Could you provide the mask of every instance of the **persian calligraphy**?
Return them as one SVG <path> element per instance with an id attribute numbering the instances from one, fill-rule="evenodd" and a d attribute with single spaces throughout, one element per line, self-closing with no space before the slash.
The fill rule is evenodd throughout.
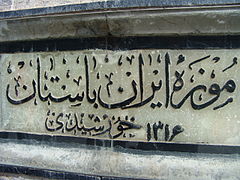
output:
<path id="1" fill-rule="evenodd" d="M 238 74 L 240 53 L 236 50 L 137 50 L 121 51 L 99 50 L 86 50 L 81 51 L 50 52 L 5 54 L 1 54 L 1 120 L 1 131 L 15 131 L 68 136 L 74 136 L 107 139 L 118 139 L 130 141 L 168 141 L 179 142 L 236 144 L 240 143 L 239 129 L 240 130 L 239 109 L 240 101 L 238 97 Z"/>

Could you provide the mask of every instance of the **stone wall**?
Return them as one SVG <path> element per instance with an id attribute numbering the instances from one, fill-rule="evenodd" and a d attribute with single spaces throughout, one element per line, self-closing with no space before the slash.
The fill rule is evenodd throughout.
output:
<path id="1" fill-rule="evenodd" d="M 0 3 L 0 11 L 9 11 L 25 9 L 40 8 L 47 7 L 51 7 L 63 5 L 77 4 L 95 2 L 100 1 L 102 0 L 1 0 Z"/>
<path id="2" fill-rule="evenodd" d="M 25 178 L 46 178 L 117 179 L 127 178 L 146 179 L 238 179 L 240 175 L 240 163 L 239 154 L 240 150 L 239 91 L 239 68 L 240 30 L 239 25 L 240 17 L 239 2 L 235 0 L 205 1 L 157 1 L 153 0 L 83 1 L 62 0 L 58 1 L 8 0 L 0 0 L 0 150 L 0 178 L 16 177 Z"/>

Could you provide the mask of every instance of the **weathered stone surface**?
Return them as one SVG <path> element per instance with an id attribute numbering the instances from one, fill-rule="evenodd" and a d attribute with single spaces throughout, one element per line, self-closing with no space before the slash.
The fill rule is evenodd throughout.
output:
<path id="1" fill-rule="evenodd" d="M 1 104 L 2 110 L 0 131 L 11 131 L 35 133 L 110 139 L 117 139 L 133 141 L 168 141 L 193 143 L 230 144 L 240 145 L 239 129 L 240 131 L 238 91 L 239 82 L 237 61 L 240 55 L 238 50 L 159 50 L 140 50 L 124 51 L 94 50 L 59 52 L 1 54 Z"/>
<path id="2" fill-rule="evenodd" d="M 14 3 L 12 9 L 12 10 L 25 9 L 37 8 L 44 7 L 48 7 L 64 5 L 73 4 L 88 3 L 100 1 L 102 0 L 56 0 L 58 1 L 46 0 L 37 1 L 35 0 L 17 0 L 19 1 L 14 1 Z"/>
<path id="3" fill-rule="evenodd" d="M 134 11 L 125 10 L 117 11 L 92 12 L 90 13 L 82 12 L 76 15 L 59 16 L 35 17 L 20 19 L 12 19 L 0 21 L 0 42 L 47 39 L 66 38 L 106 37 L 111 36 L 119 37 L 130 36 L 161 36 L 192 35 L 238 35 L 240 27 L 238 22 L 240 21 L 239 10 L 235 8 L 230 9 L 222 8 L 217 9 L 210 8 L 203 11 L 197 8 L 189 9 L 184 9 L 180 8 L 176 9 L 160 9 Z"/>
<path id="4" fill-rule="evenodd" d="M 103 0 L 51 0 L 53 1 L 47 0 L 1 0 L 0 3 L 0 10 L 4 11 L 15 10 L 29 9 L 36 8 L 50 7 L 64 5 L 75 4 L 88 3 L 101 1 Z M 13 6 L 8 6 L 4 8 L 1 8 L 5 6 L 6 5 L 11 5 Z"/>
<path id="5" fill-rule="evenodd" d="M 0 11 L 10 10 L 9 9 L 11 8 L 12 2 L 11 0 L 0 0 Z"/>
<path id="6" fill-rule="evenodd" d="M 44 14 L 53 13 L 52 10 L 56 13 L 61 13 L 61 11 L 65 12 L 66 9 L 68 13 L 69 12 L 73 12 L 81 10 L 95 10 L 100 8 L 102 10 L 106 9 L 127 8 L 136 8 L 163 7 L 164 9 L 168 7 L 183 7 L 206 6 L 230 6 L 239 4 L 239 0 L 220 0 L 216 1 L 188 0 L 183 1 L 169 0 L 165 1 L 145 0 L 51 0 L 53 1 L 47 0 L 2 0 L 0 6 L 0 10 L 6 3 L 13 5 L 1 10 L 6 11 L 10 11 L 29 9 L 44 8 L 49 9 Z M 56 9 L 50 9 L 56 6 L 64 6 L 64 8 L 60 11 Z"/>
<path id="7" fill-rule="evenodd" d="M 9 141 L 1 141 L 0 156 L 0 163 L 48 169 L 58 170 L 103 176 L 112 176 L 153 179 L 166 179 L 170 180 L 179 179 L 187 180 L 188 179 L 199 180 L 203 179 L 224 180 L 237 180 L 240 175 L 240 168 L 239 155 L 235 154 L 229 155 L 221 155 L 171 152 L 151 152 L 122 150 L 116 151 L 110 148 L 96 148 L 91 146 L 87 147 L 70 143 L 68 144 L 62 144 L 54 145 L 54 143 L 47 143 L 49 144 L 20 141 L 18 143 Z"/>
<path id="8" fill-rule="evenodd" d="M 3 180 L 36 180 L 40 178 L 38 177 L 28 176 L 21 174 L 18 175 L 14 174 L 2 173 L 0 173 L 0 179 Z M 43 179 L 47 180 L 45 178 L 41 178 L 41 179 L 45 180 Z"/>

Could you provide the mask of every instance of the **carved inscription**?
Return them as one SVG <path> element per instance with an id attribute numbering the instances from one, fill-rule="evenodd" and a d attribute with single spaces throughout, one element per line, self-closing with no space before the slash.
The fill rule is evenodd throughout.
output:
<path id="1" fill-rule="evenodd" d="M 238 84 L 239 79 L 238 74 L 240 53 L 236 50 L 143 50 L 121 51 L 88 50 L 83 51 L 36 53 L 2 54 L 1 59 L 1 105 L 3 110 L 1 115 L 2 119 L 1 130 L 7 130 L 36 133 L 109 139 L 124 139 L 130 141 L 164 141 L 218 143 L 226 144 L 231 143 L 240 144 L 239 130 L 240 130 L 239 114 L 240 100 L 238 96 Z"/>

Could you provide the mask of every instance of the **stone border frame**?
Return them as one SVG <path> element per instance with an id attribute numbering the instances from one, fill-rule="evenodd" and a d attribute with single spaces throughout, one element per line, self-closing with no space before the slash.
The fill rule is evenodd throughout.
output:
<path id="1" fill-rule="evenodd" d="M 83 50 L 90 49 L 115 50 L 119 50 L 123 51 L 125 50 L 148 49 L 222 49 L 231 49 L 240 48 L 240 35 L 228 35 L 224 36 L 178 36 L 174 37 L 168 36 L 162 36 L 128 37 L 98 37 L 88 38 L 66 39 L 55 39 L 32 41 L 28 41 L 6 42 L 0 43 L 0 53 L 15 53 L 22 52 L 26 53 L 31 52 L 43 52 L 66 51 Z"/>
<path id="2" fill-rule="evenodd" d="M 237 35 L 233 36 L 185 36 L 171 37 L 165 36 L 151 37 L 106 37 L 90 38 L 68 39 L 58 39 L 35 41 L 30 41 L 10 42 L 0 43 L 0 53 L 34 52 L 49 51 L 82 50 L 95 48 L 99 49 L 116 50 L 150 49 L 222 49 L 220 48 L 229 49 L 240 48 L 240 36 Z M 171 151 L 201 153 L 224 154 L 240 154 L 240 146 L 216 145 L 210 145 L 202 143 L 197 144 L 187 143 L 144 142 L 131 142 L 115 140 L 102 140 L 80 137 L 76 137 L 44 135 L 35 134 L 29 133 L 4 131 L 0 133 L 0 138 L 8 139 L 6 138 L 15 139 L 25 139 L 30 140 L 32 139 L 40 141 L 61 142 L 71 142 L 88 145 L 95 145 L 105 147 L 112 147 L 116 148 L 119 147 L 129 149 L 136 149 L 148 151 Z"/>
<path id="3" fill-rule="evenodd" d="M 28 141 L 35 140 L 44 144 L 44 143 L 48 145 L 52 143 L 73 143 L 83 145 L 88 145 L 94 147 L 103 147 L 114 148 L 115 151 L 121 151 L 120 149 L 132 150 L 136 150 L 151 151 L 152 154 L 157 154 L 162 151 L 175 152 L 201 153 L 216 154 L 240 154 L 240 146 L 220 145 L 197 144 L 193 143 L 183 143 L 161 142 L 143 142 L 133 141 L 111 140 L 97 139 L 80 137 L 55 135 L 44 135 L 28 133 L 16 132 L 10 132 L 6 131 L 4 132 L 0 132 L 0 138 L 4 139 L 17 140 L 23 140 Z"/>

